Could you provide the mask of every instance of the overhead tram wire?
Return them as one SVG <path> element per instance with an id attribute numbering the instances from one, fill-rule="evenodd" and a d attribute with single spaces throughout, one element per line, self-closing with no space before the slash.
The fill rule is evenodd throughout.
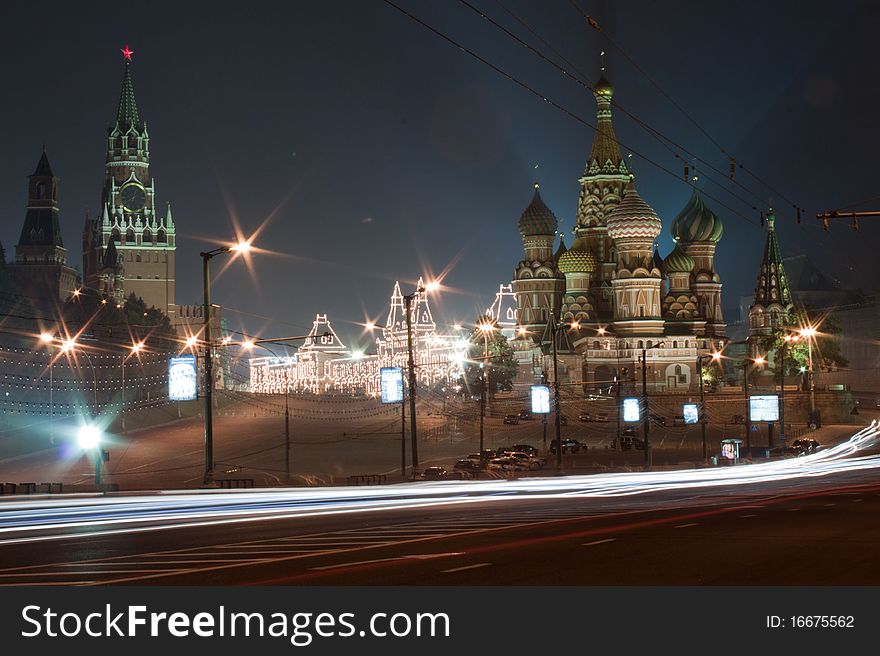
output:
<path id="1" fill-rule="evenodd" d="M 391 0 L 382 0 L 388 5 L 468 55 L 482 63 L 506 79 L 527 91 L 595 132 L 597 127 L 571 110 L 551 99 L 518 78 L 497 66 L 480 55 L 416 16 L 401 7 Z M 681 181 L 681 176 L 665 166 L 618 140 L 617 143 L 625 149 L 656 168 L 666 173 L 676 180 Z M 758 221 L 743 214 L 715 196 L 703 191 L 703 195 L 728 210 L 734 215 L 760 228 Z"/>
<path id="2" fill-rule="evenodd" d="M 612 99 L 611 103 L 613 107 L 629 118 L 653 137 L 677 159 L 682 161 L 687 166 L 688 160 L 677 152 L 674 147 L 683 152 L 694 162 L 698 162 L 719 175 L 723 183 L 704 173 L 703 176 L 715 184 L 723 191 L 729 194 L 756 212 L 759 211 L 756 205 L 735 193 L 725 186 L 730 180 L 722 171 L 687 147 L 677 142 L 628 110 L 617 101 Z M 496 0 L 496 3 L 546 46 L 572 70 L 578 75 L 574 75 L 533 46 L 523 40 L 466 0 L 458 0 L 463 4 L 539 58 L 552 66 L 564 75 L 586 89 L 595 93 L 595 86 L 587 81 L 587 77 L 569 60 L 562 55 L 522 19 L 504 6 L 500 0 Z M 761 203 L 765 199 L 735 179 L 732 182 Z"/>
<path id="3" fill-rule="evenodd" d="M 738 164 L 740 169 L 746 172 L 759 183 L 763 185 L 774 195 L 797 209 L 799 206 L 780 192 L 772 185 L 747 168 L 739 161 L 702 126 L 636 62 L 634 58 L 605 31 L 598 22 L 583 10 L 577 0 L 569 0 L 570 5 L 580 13 L 587 22 L 589 26 L 604 36 L 614 48 L 618 50 L 634 67 L 641 74 L 710 141 L 719 149 L 722 154 Z"/>

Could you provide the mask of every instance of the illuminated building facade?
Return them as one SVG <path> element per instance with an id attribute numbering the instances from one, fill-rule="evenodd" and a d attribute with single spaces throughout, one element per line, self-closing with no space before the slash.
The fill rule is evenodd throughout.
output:
<path id="1" fill-rule="evenodd" d="M 512 343 L 520 365 L 518 384 L 532 384 L 544 375 L 552 380 L 552 320 L 567 324 L 557 335 L 561 381 L 583 386 L 584 390 L 611 390 L 617 380 L 627 389 L 642 385 L 642 350 L 646 350 L 648 389 L 653 392 L 694 390 L 698 384 L 698 357 L 723 346 L 726 326 L 721 310 L 721 280 L 714 266 L 715 248 L 724 231 L 720 219 L 705 205 L 695 185 L 688 202 L 669 227 L 676 246 L 664 260 L 657 251 L 656 241 L 664 226 L 659 216 L 637 192 L 632 174 L 620 152 L 612 124 L 611 105 L 613 90 L 603 73 L 594 90 L 597 106 L 597 129 L 581 183 L 572 247 L 553 250 L 558 222 L 536 189 L 532 200 L 519 219 L 518 228 L 523 241 L 524 258 L 515 268 L 513 286 L 517 307 L 516 336 Z"/>
<path id="2" fill-rule="evenodd" d="M 385 367 L 407 367 L 408 350 L 405 302 L 399 284 L 395 282 L 386 323 L 376 340 L 374 353 L 366 354 L 349 349 L 338 336 L 326 314 L 317 314 L 307 339 L 293 356 L 250 358 L 250 391 L 260 393 L 304 392 L 317 394 L 330 392 L 359 393 L 378 396 L 380 392 L 380 368 Z M 411 310 L 412 338 L 417 381 L 423 386 L 458 378 L 462 372 L 462 365 L 468 342 L 454 336 L 438 334 L 426 293 L 422 292 L 414 295 Z"/>

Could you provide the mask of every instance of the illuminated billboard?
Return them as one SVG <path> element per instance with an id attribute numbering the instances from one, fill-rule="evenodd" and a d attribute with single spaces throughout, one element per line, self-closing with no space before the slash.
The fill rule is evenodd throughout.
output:
<path id="1" fill-rule="evenodd" d="M 531 412 L 535 414 L 546 414 L 550 413 L 550 390 L 548 386 L 538 385 L 533 385 L 530 387 L 531 407 Z"/>
<path id="2" fill-rule="evenodd" d="M 779 420 L 779 399 L 778 395 L 758 395 L 749 397 L 749 406 L 750 420 L 753 422 L 775 422 Z"/>
<path id="3" fill-rule="evenodd" d="M 685 425 L 692 424 L 697 424 L 699 420 L 699 408 L 697 404 L 687 403 L 689 404 L 683 404 L 683 415 Z"/>
<path id="4" fill-rule="evenodd" d="M 623 413 L 623 422 L 638 422 L 640 419 L 640 403 L 638 398 L 625 398 L 622 405 Z"/>
<path id="5" fill-rule="evenodd" d="M 196 355 L 191 354 L 171 357 L 169 361 L 168 379 L 169 401 L 185 401 L 196 400 L 198 384 Z"/>
<path id="6" fill-rule="evenodd" d="M 384 367 L 380 369 L 380 377 L 381 399 L 383 403 L 399 403 L 404 401 L 402 372 L 402 368 L 398 367 Z"/>

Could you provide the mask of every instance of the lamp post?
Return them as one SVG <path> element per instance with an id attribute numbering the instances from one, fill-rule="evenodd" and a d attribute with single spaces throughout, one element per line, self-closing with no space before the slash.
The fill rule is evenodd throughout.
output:
<path id="1" fill-rule="evenodd" d="M 416 401 L 416 379 L 413 348 L 412 323 L 412 303 L 414 298 L 425 291 L 425 287 L 419 286 L 416 290 L 410 294 L 404 296 L 407 332 L 408 366 L 408 380 L 410 413 L 411 431 L 411 451 L 413 474 L 414 476 L 418 467 Z"/>
<path id="2" fill-rule="evenodd" d="M 708 461 L 707 444 L 707 420 L 705 406 L 704 385 L 703 364 L 703 360 L 711 360 L 716 362 L 720 360 L 721 356 L 721 352 L 712 352 L 714 353 L 698 355 L 697 363 L 699 371 L 700 393 L 700 412 L 699 412 L 701 428 L 702 447 L 704 463 Z"/>
<path id="3" fill-rule="evenodd" d="M 808 350 L 808 386 L 811 416 L 810 419 L 813 420 L 813 414 L 816 410 L 815 401 L 814 376 L 812 352 L 812 343 L 818 333 L 817 327 L 812 326 L 808 326 L 800 330 L 801 335 L 807 340 Z"/>
<path id="4" fill-rule="evenodd" d="M 647 368 L 646 355 L 648 350 L 662 347 L 665 342 L 659 342 L 647 348 L 642 348 L 642 381 L 643 413 L 643 426 L 645 453 L 645 470 L 650 470 L 652 463 L 651 447 L 649 437 L 650 417 L 647 388 Z"/>
<path id="5" fill-rule="evenodd" d="M 214 486 L 213 471 L 214 467 L 213 452 L 213 381 L 213 346 L 211 332 L 211 297 L 210 260 L 217 255 L 233 252 L 242 253 L 247 252 L 250 247 L 249 242 L 243 241 L 235 245 L 220 247 L 199 254 L 203 261 L 203 285 L 204 305 L 203 312 L 204 316 L 205 406 L 204 414 L 205 430 L 205 470 L 203 482 L 204 486 Z"/>
<path id="6" fill-rule="evenodd" d="M 144 347 L 144 341 L 133 343 L 130 348 L 130 352 L 123 355 L 121 366 L 122 376 L 122 385 L 121 408 L 120 412 L 121 420 L 121 429 L 124 434 L 126 430 L 125 419 L 125 394 L 126 390 L 125 385 L 125 364 L 128 358 L 130 357 L 139 355 Z"/>
<path id="7" fill-rule="evenodd" d="M 484 346 L 483 355 L 481 363 L 481 383 L 480 406 L 479 452 L 482 456 L 484 449 L 484 420 L 487 402 L 487 381 L 488 347 L 488 336 L 490 332 L 494 331 L 494 325 L 488 322 L 482 322 L 478 326 L 484 340 Z"/>
<path id="8" fill-rule="evenodd" d="M 551 315 L 552 349 L 553 366 L 554 388 L 554 403 L 555 425 L 556 447 L 556 462 L 557 470 L 561 472 L 563 465 L 561 435 L 561 406 L 559 388 L 558 363 L 557 345 L 558 339 L 558 332 L 569 327 L 567 324 L 557 322 L 555 315 Z"/>

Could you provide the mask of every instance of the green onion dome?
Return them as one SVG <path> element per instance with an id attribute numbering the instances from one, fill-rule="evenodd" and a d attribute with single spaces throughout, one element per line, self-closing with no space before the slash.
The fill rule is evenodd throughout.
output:
<path id="1" fill-rule="evenodd" d="M 560 255 L 557 265 L 559 269 L 562 273 L 591 273 L 595 271 L 597 263 L 595 257 L 592 252 L 588 250 L 583 239 L 577 238 L 573 243 L 570 249 Z"/>
<path id="2" fill-rule="evenodd" d="M 623 198 L 606 219 L 607 233 L 612 239 L 629 238 L 643 238 L 647 240 L 652 240 L 658 236 L 662 229 L 662 223 L 655 211 L 643 200 L 634 187 L 634 183 L 630 179 Z"/>
<path id="3" fill-rule="evenodd" d="M 546 205 L 539 194 L 538 186 L 536 183 L 535 192 L 532 201 L 522 214 L 518 223 L 519 232 L 523 237 L 543 235 L 555 235 L 558 225 L 557 219 L 553 213 Z"/>
<path id="4" fill-rule="evenodd" d="M 675 247 L 671 252 L 664 260 L 663 262 L 666 273 L 688 273 L 692 272 L 695 266 L 695 259 L 683 251 L 679 243 Z"/>
<path id="5" fill-rule="evenodd" d="M 723 235 L 723 225 L 720 219 L 704 203 L 696 187 L 694 187 L 692 195 L 688 203 L 673 221 L 670 227 L 671 235 L 676 242 L 712 242 L 717 243 Z"/>

